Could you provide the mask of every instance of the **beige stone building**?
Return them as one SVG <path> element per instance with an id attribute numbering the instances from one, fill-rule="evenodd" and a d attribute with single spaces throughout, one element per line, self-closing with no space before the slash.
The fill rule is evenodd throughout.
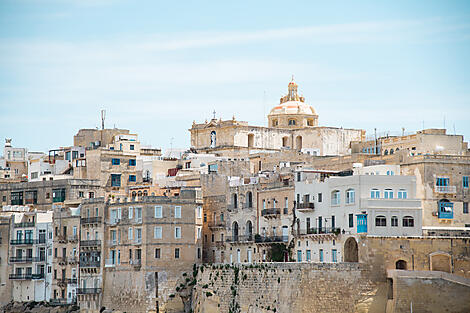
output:
<path id="1" fill-rule="evenodd" d="M 77 206 L 76 208 L 59 206 L 54 208 L 53 217 L 53 222 L 52 226 L 54 234 L 53 247 L 53 273 L 51 303 L 66 304 L 76 303 L 79 272 L 79 256 L 80 252 L 79 248 L 80 230 L 80 210 Z"/>
<path id="2" fill-rule="evenodd" d="M 268 116 L 268 127 L 253 126 L 244 121 L 237 121 L 234 116 L 232 120 L 218 120 L 214 118 L 208 122 L 198 124 L 194 122 L 191 129 L 191 147 L 200 153 L 215 153 L 219 155 L 236 156 L 242 156 L 261 151 L 269 151 L 294 150 L 313 155 L 344 155 L 350 153 L 350 142 L 355 141 L 361 141 L 365 139 L 365 131 L 357 129 L 348 129 L 318 126 L 318 115 L 313 108 L 305 103 L 305 99 L 298 94 L 298 85 L 292 80 L 288 86 L 288 94 L 280 99 L 280 104 L 272 109 Z"/>

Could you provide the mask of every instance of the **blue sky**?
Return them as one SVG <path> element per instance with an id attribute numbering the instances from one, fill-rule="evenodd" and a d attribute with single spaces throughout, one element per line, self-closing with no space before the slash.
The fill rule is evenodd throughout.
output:
<path id="1" fill-rule="evenodd" d="M 201 122 L 212 117 L 213 109 L 224 119 L 235 117 L 255 125 L 266 125 L 266 115 L 284 93 L 293 73 L 306 100 L 317 111 L 321 125 L 365 129 L 370 135 L 376 127 L 378 132 L 400 133 L 403 126 L 408 131 L 445 126 L 452 133 L 463 134 L 468 142 L 470 134 L 470 2 L 463 1 L 164 1 L 84 0 L 79 1 L 51 0 L 1 0 L 0 5 L 0 137 L 13 137 L 13 145 L 41 151 L 72 144 L 74 134 L 81 128 L 94 128 L 100 124 L 100 109 L 107 109 L 107 126 L 126 128 L 138 133 L 143 144 L 159 147 L 189 147 L 189 129 L 193 121 Z"/>

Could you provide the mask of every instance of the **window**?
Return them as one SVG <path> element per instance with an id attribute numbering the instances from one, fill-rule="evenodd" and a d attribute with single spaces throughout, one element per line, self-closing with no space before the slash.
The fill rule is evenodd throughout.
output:
<path id="1" fill-rule="evenodd" d="M 372 199 L 376 198 L 380 198 L 380 192 L 379 190 L 374 188 L 374 189 L 371 190 L 371 197 Z"/>
<path id="2" fill-rule="evenodd" d="M 130 226 L 128 229 L 128 240 L 132 240 L 133 238 L 133 230 Z"/>
<path id="3" fill-rule="evenodd" d="M 112 161 L 112 165 L 120 165 L 120 159 L 116 158 L 113 158 Z"/>
<path id="4" fill-rule="evenodd" d="M 121 175 L 119 174 L 111 174 L 111 186 L 114 187 L 120 187 L 121 185 Z"/>
<path id="5" fill-rule="evenodd" d="M 132 144 L 130 144 L 130 150 L 134 150 L 135 148 L 136 147 Z"/>
<path id="6" fill-rule="evenodd" d="M 156 248 L 155 251 L 155 258 L 158 259 L 161 257 L 161 252 L 160 248 Z"/>
<path id="7" fill-rule="evenodd" d="M 318 193 L 318 202 L 322 202 L 322 193 Z"/>
<path id="8" fill-rule="evenodd" d="M 198 206 L 196 212 L 196 217 L 198 218 L 202 218 L 202 207 Z"/>
<path id="9" fill-rule="evenodd" d="M 414 227 L 414 218 L 410 216 L 407 216 L 403 217 L 403 227 Z"/>
<path id="10" fill-rule="evenodd" d="M 354 227 L 354 222 L 353 224 L 354 217 L 353 219 L 353 214 L 349 214 L 348 216 L 349 222 L 349 226 L 350 228 Z"/>
<path id="11" fill-rule="evenodd" d="M 64 202 L 66 197 L 66 192 L 65 188 L 61 188 L 59 189 L 53 189 L 53 202 Z"/>
<path id="12" fill-rule="evenodd" d="M 407 199 L 407 191 L 404 189 L 400 189 L 398 192 L 398 199 Z"/>
<path id="13" fill-rule="evenodd" d="M 337 251 L 336 249 L 332 249 L 332 262 L 337 262 Z"/>
<path id="14" fill-rule="evenodd" d="M 133 209 L 134 208 L 130 207 L 129 206 L 128 215 L 129 220 L 131 220 L 133 217 Z"/>
<path id="15" fill-rule="evenodd" d="M 179 259 L 180 257 L 180 248 L 175 248 L 175 259 Z"/>
<path id="16" fill-rule="evenodd" d="M 323 250 L 324 249 L 319 249 L 319 261 L 322 262 L 324 261 Z"/>
<path id="17" fill-rule="evenodd" d="M 302 262 L 302 250 L 297 250 L 297 262 Z"/>
<path id="18" fill-rule="evenodd" d="M 154 227 L 154 238 L 157 239 L 161 239 L 162 237 L 162 228 L 161 226 L 158 226 Z"/>
<path id="19" fill-rule="evenodd" d="M 311 261 L 311 250 L 306 250 L 306 260 L 307 262 Z M 307 242 L 308 244 L 308 241 Z"/>
<path id="20" fill-rule="evenodd" d="M 175 206 L 174 210 L 175 218 L 181 218 L 181 206 Z"/>
<path id="21" fill-rule="evenodd" d="M 463 214 L 467 214 L 469 213 L 468 208 L 468 202 L 463 202 Z"/>
<path id="22" fill-rule="evenodd" d="M 340 203 L 340 191 L 338 190 L 336 190 L 331 193 L 331 205 L 339 205 Z"/>
<path id="23" fill-rule="evenodd" d="M 141 242 L 142 236 L 142 229 L 140 228 L 136 228 L 135 235 L 136 235 L 135 238 L 136 236 L 135 241 L 137 242 Z"/>
<path id="24" fill-rule="evenodd" d="M 393 199 L 393 190 L 389 189 L 385 189 L 384 194 L 384 198 L 387 199 Z"/>
<path id="25" fill-rule="evenodd" d="M 129 181 L 132 182 L 136 182 L 136 176 L 134 175 L 129 175 Z"/>
<path id="26" fill-rule="evenodd" d="M 288 125 L 293 126 L 291 125 L 296 125 L 296 120 L 294 119 L 289 119 L 288 121 Z"/>
<path id="27" fill-rule="evenodd" d="M 175 227 L 174 236 L 175 234 L 175 239 L 180 239 L 181 237 L 181 227 Z"/>
<path id="28" fill-rule="evenodd" d="M 136 166 L 136 159 L 129 159 L 129 166 Z"/>
<path id="29" fill-rule="evenodd" d="M 394 227 L 398 227 L 398 220 L 397 216 L 392 216 L 391 221 L 391 226 Z"/>
<path id="30" fill-rule="evenodd" d="M 155 218 L 162 218 L 162 206 L 155 206 Z"/>
<path id="31" fill-rule="evenodd" d="M 444 178 L 440 177 L 438 178 L 437 178 L 436 182 L 436 186 L 449 186 L 449 178 Z"/>
<path id="32" fill-rule="evenodd" d="M 379 216 L 377 216 L 375 220 L 375 223 L 377 227 L 385 227 L 386 225 L 386 217 L 381 215 Z"/>
<path id="33" fill-rule="evenodd" d="M 463 176 L 462 182 L 463 186 L 463 188 L 469 188 L 469 177 L 467 176 Z"/>
<path id="34" fill-rule="evenodd" d="M 355 202 L 355 190 L 353 189 L 348 189 L 346 192 L 346 202 L 347 204 L 351 204 Z"/>

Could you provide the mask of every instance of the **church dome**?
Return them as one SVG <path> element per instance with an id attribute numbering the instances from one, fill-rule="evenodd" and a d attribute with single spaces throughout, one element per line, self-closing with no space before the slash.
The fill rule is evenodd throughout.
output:
<path id="1" fill-rule="evenodd" d="M 294 114 L 309 115 L 316 115 L 315 109 L 309 105 L 305 103 L 305 99 L 303 96 L 299 96 L 297 91 L 298 87 L 297 83 L 292 79 L 288 86 L 288 94 L 280 99 L 280 104 L 276 106 L 270 111 L 269 115 L 290 115 Z"/>

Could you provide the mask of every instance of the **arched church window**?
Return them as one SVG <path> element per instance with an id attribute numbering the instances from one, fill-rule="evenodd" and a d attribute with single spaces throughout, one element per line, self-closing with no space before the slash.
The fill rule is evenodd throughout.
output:
<path id="1" fill-rule="evenodd" d="M 210 146 L 211 148 L 215 148 L 216 146 L 216 132 L 214 131 L 211 132 L 211 136 L 210 138 L 211 142 Z"/>

